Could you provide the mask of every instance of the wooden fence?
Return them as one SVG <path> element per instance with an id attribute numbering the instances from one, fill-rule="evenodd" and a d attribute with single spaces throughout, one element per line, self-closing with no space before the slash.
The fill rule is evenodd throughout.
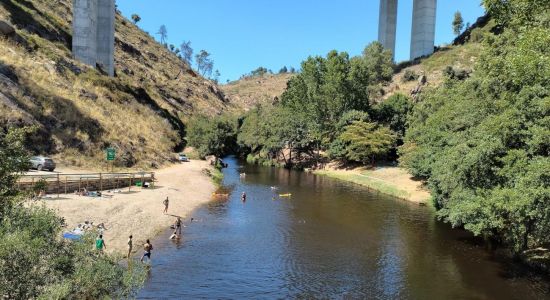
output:
<path id="1" fill-rule="evenodd" d="M 131 190 L 132 186 L 144 187 L 144 183 L 148 183 L 148 185 L 154 187 L 155 180 L 155 176 L 154 172 L 138 172 L 136 173 L 97 173 L 75 174 L 51 174 L 29 175 L 24 175 L 19 178 L 17 185 L 20 190 L 32 190 L 39 182 L 45 182 L 45 192 L 48 194 L 63 194 L 72 193 L 76 191 L 80 191 L 85 188 L 88 191 L 102 191 L 116 189 L 127 188 Z"/>

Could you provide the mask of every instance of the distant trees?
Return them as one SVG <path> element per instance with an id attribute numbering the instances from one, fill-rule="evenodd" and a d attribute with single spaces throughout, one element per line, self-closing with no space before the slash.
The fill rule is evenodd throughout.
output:
<path id="1" fill-rule="evenodd" d="M 182 55 L 182 59 L 187 62 L 187 64 L 191 65 L 193 56 L 193 50 L 191 46 L 191 41 L 184 41 L 180 46 L 181 53 Z"/>
<path id="2" fill-rule="evenodd" d="M 279 70 L 279 74 L 283 74 L 288 73 L 288 68 L 285 66 L 284 66 Z"/>
<path id="3" fill-rule="evenodd" d="M 464 21 L 462 15 L 460 11 L 456 11 L 458 12 L 455 12 L 454 17 L 452 24 L 452 26 L 454 34 L 458 36 L 462 31 L 464 27 Z"/>
<path id="4" fill-rule="evenodd" d="M 221 75 L 219 71 L 220 70 L 216 70 L 214 73 L 213 79 L 216 84 L 219 82 L 219 79 Z"/>
<path id="5" fill-rule="evenodd" d="M 132 13 L 131 18 L 134 23 L 135 24 L 137 24 L 140 20 L 141 22 L 141 17 L 137 14 L 133 14 Z"/>
<path id="6" fill-rule="evenodd" d="M 259 77 L 263 76 L 269 72 L 269 70 L 267 68 L 263 67 L 258 67 L 258 68 L 252 71 L 251 72 L 251 76 L 254 77 Z"/>
<path id="7" fill-rule="evenodd" d="M 198 71 L 203 75 L 201 76 L 210 76 L 212 72 L 214 63 L 212 59 L 210 57 L 210 53 L 204 50 L 200 50 L 200 51 L 195 57 L 195 63 L 196 61 Z"/>
<path id="8" fill-rule="evenodd" d="M 161 44 L 165 45 L 166 44 L 166 40 L 168 36 L 168 32 L 166 26 L 162 24 L 157 33 L 159 36 L 160 34 L 160 40 Z"/>

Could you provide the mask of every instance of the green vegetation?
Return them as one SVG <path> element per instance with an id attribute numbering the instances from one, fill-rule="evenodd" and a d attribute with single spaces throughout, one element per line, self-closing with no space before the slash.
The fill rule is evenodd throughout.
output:
<path id="1" fill-rule="evenodd" d="M 134 23 L 135 24 L 136 24 L 141 21 L 141 17 L 137 14 L 133 14 L 132 13 L 131 18 Z"/>
<path id="2" fill-rule="evenodd" d="M 343 134 L 341 134 L 339 138 L 345 146 L 344 145 L 346 160 L 360 162 L 364 164 L 372 162 L 373 167 L 375 164 L 375 160 L 379 157 L 386 155 L 391 148 L 395 145 L 396 137 L 388 127 L 381 127 L 374 123 L 369 123 L 362 121 L 356 121 L 346 127 Z"/>
<path id="3" fill-rule="evenodd" d="M 365 49 L 362 56 L 350 58 L 346 52 L 331 51 L 326 57 L 311 57 L 302 63 L 302 71 L 290 79 L 287 89 L 281 97 L 281 103 L 274 106 L 256 107 L 245 116 L 240 129 L 238 140 L 241 147 L 251 153 L 264 154 L 270 159 L 284 159 L 286 166 L 311 162 L 318 158 L 319 151 L 336 147 L 335 142 L 345 130 L 337 129 L 337 125 L 350 111 L 365 112 L 367 116 L 369 111 L 373 111 L 370 100 L 376 96 L 381 84 L 390 80 L 393 73 L 393 66 L 391 53 L 387 51 L 378 43 L 373 43 Z M 346 157 L 351 160 L 362 161 L 364 157 L 348 151 Z M 387 136 L 375 134 L 370 136 L 378 138 Z M 350 143 L 349 147 L 357 147 L 358 143 Z M 345 126 L 359 126 L 350 122 Z M 374 142 L 386 144 L 386 141 L 378 140 Z M 377 156 L 381 153 L 377 151 Z"/>
<path id="4" fill-rule="evenodd" d="M 458 36 L 462 31 L 464 27 L 464 21 L 461 13 L 459 12 L 461 11 L 457 11 L 454 16 L 454 18 L 452 24 L 454 34 Z"/>
<path id="5" fill-rule="evenodd" d="M 509 245 L 518 254 L 527 249 L 550 243 L 548 231 L 550 223 L 550 178 L 547 173 L 550 168 L 550 48 L 550 2 L 543 0 L 488 0 L 483 1 L 489 13 L 503 29 L 501 34 L 494 36 L 487 36 L 481 56 L 469 78 L 448 77 L 444 85 L 423 94 L 421 100 L 413 109 L 405 139 L 405 143 L 400 150 L 402 163 L 416 176 L 426 179 L 432 192 L 439 217 L 457 227 L 463 227 L 478 235 Z"/>
<path id="6" fill-rule="evenodd" d="M 211 54 L 208 52 L 204 50 L 200 50 L 198 54 L 195 55 L 195 60 L 197 67 L 198 71 L 204 76 L 210 76 L 212 72 L 214 64 L 213 60 L 210 58 Z"/>
<path id="7" fill-rule="evenodd" d="M 198 153 L 199 157 L 203 158 L 209 155 L 215 155 L 216 157 L 220 157 L 231 152 L 235 151 L 237 128 L 236 120 L 230 117 L 225 116 L 213 119 L 203 116 L 199 116 L 190 120 L 188 127 L 187 138 L 189 145 L 195 148 Z"/>
<path id="8" fill-rule="evenodd" d="M 128 269 L 121 267 L 115 257 L 92 250 L 95 236 L 91 234 L 86 235 L 81 241 L 73 242 L 61 239 L 63 220 L 44 207 L 29 200 L 29 195 L 20 194 L 15 188 L 18 175 L 27 170 L 28 155 L 24 148 L 24 138 L 30 131 L 26 129 L 13 129 L 5 133 L 0 133 L 0 202 L 0 297 L 8 299 L 63 299 L 76 298 L 87 299 L 122 298 L 134 297 L 138 288 L 143 284 L 146 274 L 141 264 L 131 264 Z"/>

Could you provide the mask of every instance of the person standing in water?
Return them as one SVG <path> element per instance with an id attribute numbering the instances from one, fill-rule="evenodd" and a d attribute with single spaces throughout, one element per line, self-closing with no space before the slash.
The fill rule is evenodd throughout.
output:
<path id="1" fill-rule="evenodd" d="M 149 239 L 147 239 L 145 244 L 144 245 L 144 253 L 141 258 L 140 261 L 143 262 L 145 257 L 147 257 L 150 262 L 151 260 L 151 251 L 153 250 L 153 246 L 150 242 Z"/>
<path id="2" fill-rule="evenodd" d="M 134 236 L 130 235 L 127 243 L 128 247 L 128 249 L 127 258 L 130 259 L 131 254 L 133 247 L 133 237 Z"/>
<path id="3" fill-rule="evenodd" d="M 106 249 L 105 240 L 104 242 L 103 237 L 104 236 L 100 235 L 99 236 L 96 240 L 96 250 L 100 251 L 98 252 L 103 252 L 104 249 Z"/>
<path id="4" fill-rule="evenodd" d="M 241 198 L 242 202 L 246 202 L 246 200 L 247 196 L 245 192 L 243 192 L 241 196 Z"/>
<path id="5" fill-rule="evenodd" d="M 163 202 L 164 206 L 164 211 L 163 211 L 165 215 L 168 211 L 169 204 L 169 200 L 167 196 L 166 198 Z"/>
<path id="6" fill-rule="evenodd" d="M 181 232 L 182 222 L 180 217 L 177 217 L 176 222 L 175 220 L 174 227 L 175 231 L 179 233 L 181 236 Z"/>

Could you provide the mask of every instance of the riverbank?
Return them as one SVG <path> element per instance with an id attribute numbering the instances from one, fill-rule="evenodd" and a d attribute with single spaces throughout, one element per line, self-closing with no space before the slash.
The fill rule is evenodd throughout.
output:
<path id="1" fill-rule="evenodd" d="M 95 224 L 104 223 L 106 228 L 104 235 L 107 247 L 107 252 L 126 253 L 128 235 L 134 235 L 134 245 L 141 245 L 145 240 L 154 238 L 157 234 L 166 230 L 175 220 L 176 215 L 182 217 L 184 224 L 188 223 L 192 211 L 201 205 L 211 200 L 211 195 L 215 190 L 215 185 L 212 180 L 203 170 L 211 168 L 207 162 L 195 160 L 188 163 L 174 165 L 160 170 L 155 173 L 157 181 L 154 188 L 146 189 L 135 187 L 129 192 L 127 188 L 118 193 L 113 193 L 113 198 L 95 198 L 72 195 L 61 195 L 61 199 L 49 199 L 44 201 L 46 206 L 57 211 L 58 215 L 64 217 L 69 230 L 86 221 L 91 221 Z M 163 214 L 163 201 L 167 196 L 170 200 L 168 214 Z M 140 250 L 141 246 L 135 246 L 134 250 Z"/>
<path id="2" fill-rule="evenodd" d="M 315 174 L 322 175 L 368 187 L 381 193 L 396 197 L 408 201 L 431 206 L 430 195 L 429 191 L 424 187 L 421 181 L 416 180 L 403 168 L 387 166 L 377 167 L 374 169 L 368 169 L 364 167 L 360 167 L 351 169 L 339 169 L 335 164 L 330 164 L 324 168 L 326 169 L 314 171 Z"/>

